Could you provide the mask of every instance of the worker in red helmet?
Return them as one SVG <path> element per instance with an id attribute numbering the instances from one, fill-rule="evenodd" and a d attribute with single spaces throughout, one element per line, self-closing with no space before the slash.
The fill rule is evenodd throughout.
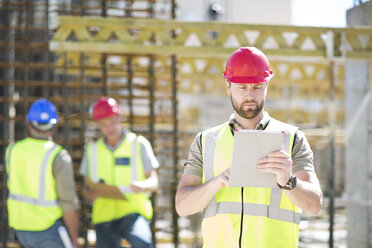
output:
<path id="1" fill-rule="evenodd" d="M 102 193 L 102 191 L 92 190 L 86 193 L 89 198 L 93 203 L 92 216 L 92 221 L 95 226 L 97 238 L 96 247 L 101 248 L 117 248 L 121 247 L 121 239 L 125 238 L 133 247 L 140 248 L 148 248 L 153 247 L 151 230 L 148 221 L 152 218 L 153 210 L 147 193 L 155 191 L 158 187 L 158 179 L 156 171 L 159 165 L 158 161 L 154 155 L 151 145 L 144 137 L 136 134 L 128 130 L 122 129 L 120 125 L 120 109 L 115 99 L 107 97 L 102 97 L 93 105 L 93 120 L 97 122 L 100 131 L 102 135 L 97 141 L 87 144 L 81 165 L 80 172 L 85 178 L 86 182 L 100 183 L 111 186 L 115 186 L 121 191 L 120 198 Z"/>
<path id="2" fill-rule="evenodd" d="M 179 215 L 185 216 L 203 211 L 202 231 L 204 248 L 218 248 L 263 247 L 267 248 L 288 247 L 299 247 L 299 226 L 301 209 L 316 215 L 320 210 L 322 202 L 322 193 L 319 182 L 314 170 L 313 161 L 313 154 L 304 133 L 294 126 L 282 122 L 271 117 L 264 110 L 264 106 L 269 82 L 274 74 L 265 55 L 258 49 L 254 47 L 242 47 L 232 53 L 227 63 L 223 75 L 227 82 L 227 89 L 234 111 L 228 121 L 218 126 L 199 133 L 191 146 L 188 159 L 176 193 L 176 209 Z M 230 171 L 233 148 L 233 138 L 235 133 L 243 129 L 258 130 L 279 131 L 283 133 L 283 145 L 281 149 L 273 152 L 260 159 L 257 167 L 259 171 L 275 174 L 277 186 L 272 188 L 258 187 L 229 187 Z"/>

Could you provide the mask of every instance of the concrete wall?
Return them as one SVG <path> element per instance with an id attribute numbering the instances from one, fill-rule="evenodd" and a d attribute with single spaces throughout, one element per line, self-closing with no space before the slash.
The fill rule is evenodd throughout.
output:
<path id="1" fill-rule="evenodd" d="M 345 112 L 347 133 L 346 148 L 346 191 L 348 198 L 347 206 L 348 232 L 347 242 L 349 247 L 358 248 L 372 247 L 372 61 L 347 59 L 345 66 Z M 368 2 L 347 11 L 347 21 L 348 25 L 365 25 L 372 26 L 372 2 Z"/>
<path id="2" fill-rule="evenodd" d="M 291 25 L 291 0 L 263 0 L 259 1 L 255 0 L 232 1 L 227 1 L 226 12 L 226 17 L 228 22 L 242 23 L 259 24 Z"/>
<path id="3" fill-rule="evenodd" d="M 219 3 L 223 10 L 221 14 L 218 18 L 218 21 L 239 23 L 260 24 L 274 24 L 291 25 L 291 0 L 262 0 L 258 1 L 254 0 L 206 0 L 202 1 L 198 0 L 177 0 L 178 7 L 177 10 L 177 19 L 189 21 L 209 21 L 208 9 L 211 3 Z"/>

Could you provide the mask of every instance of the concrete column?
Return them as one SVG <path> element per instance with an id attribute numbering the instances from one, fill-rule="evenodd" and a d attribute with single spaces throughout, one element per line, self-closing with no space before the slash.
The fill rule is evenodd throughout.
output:
<path id="1" fill-rule="evenodd" d="M 372 248 L 372 61 L 364 60 L 347 59 L 345 65 L 345 93 L 346 141 L 346 192 L 348 197 L 347 206 L 347 219 L 348 223 L 347 228 L 348 232 L 347 243 L 348 247 L 361 248 Z M 347 11 L 347 21 L 348 25 L 365 25 L 372 26 L 372 2 L 368 2 Z"/>

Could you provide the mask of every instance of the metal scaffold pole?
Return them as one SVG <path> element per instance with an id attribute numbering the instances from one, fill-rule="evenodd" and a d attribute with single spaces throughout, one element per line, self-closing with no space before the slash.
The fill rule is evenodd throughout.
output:
<path id="1" fill-rule="evenodd" d="M 28 96 L 30 92 L 29 85 L 29 68 L 30 58 L 29 60 L 30 54 L 30 45 L 31 35 L 30 26 L 32 19 L 32 13 L 30 10 L 30 5 L 29 1 L 26 1 L 24 8 L 24 10 L 26 14 L 26 19 L 25 28 L 23 36 L 24 42 L 24 49 L 23 54 L 24 58 L 23 91 L 23 110 L 25 115 L 27 113 L 29 102 L 28 104 L 29 98 Z M 28 120 L 24 119 L 24 124 L 25 128 L 23 129 L 25 138 L 27 135 L 27 121 Z"/>
<path id="2" fill-rule="evenodd" d="M 102 84 L 103 82 L 102 89 L 102 95 L 106 96 L 107 94 L 107 54 L 103 52 L 101 60 L 102 72 Z M 107 15 L 107 7 L 106 2 L 105 0 L 101 0 L 102 16 L 102 17 L 106 17 Z"/>
<path id="3" fill-rule="evenodd" d="M 4 80 L 3 93 L 4 97 L 3 110 L 4 117 L 3 128 L 3 140 L 2 138 L 3 147 L 2 151 L 4 155 L 1 157 L 5 158 L 5 148 L 9 141 L 9 98 L 10 70 L 9 66 L 10 62 L 10 55 L 11 49 L 10 45 L 11 41 L 11 29 L 10 25 L 11 21 L 10 5 L 9 1 L 5 1 L 6 10 L 5 13 L 6 17 L 4 19 L 6 27 L 6 50 L 5 59 L 6 65 L 4 75 Z M 5 205 L 7 197 L 7 188 L 6 186 L 7 178 L 5 166 L 5 159 L 2 159 L 3 163 L 3 167 L 0 172 L 1 172 L 1 179 L 0 179 L 2 183 L 1 188 L 1 204 L 2 202 L 0 227 L 1 229 L 0 236 L 3 247 L 7 247 L 7 214 Z"/>
<path id="4" fill-rule="evenodd" d="M 154 106 L 155 108 L 155 82 L 156 84 L 154 66 L 155 60 L 153 55 L 149 55 L 149 66 L 148 71 L 149 81 L 148 79 L 150 97 L 149 100 L 149 105 L 150 113 L 148 125 L 149 125 L 149 142 L 153 145 L 151 146 L 155 147 L 154 142 L 155 139 L 154 134 L 155 129 L 154 128 L 154 124 L 156 120 Z M 151 224 L 152 232 L 152 236 L 154 247 L 155 248 L 156 248 L 156 235 L 155 224 L 157 215 L 157 211 L 155 207 L 154 209 L 153 218 L 152 217 Z M 156 193 L 154 192 L 151 197 L 151 200 L 152 206 L 156 206 Z"/>
<path id="5" fill-rule="evenodd" d="M 328 185 L 327 189 L 329 197 L 329 204 L 328 208 L 329 216 L 329 248 L 334 248 L 334 221 L 335 209 L 334 205 L 335 189 L 334 181 L 335 163 L 335 139 L 336 123 L 337 121 L 336 116 L 337 112 L 335 100 L 335 79 L 336 81 L 335 72 L 335 62 L 334 58 L 335 52 L 335 34 L 329 30 L 328 34 L 327 47 L 327 57 L 329 60 L 329 80 L 330 85 L 329 98 L 328 113 L 329 133 L 330 151 L 330 155 L 328 175 Z"/>
<path id="6" fill-rule="evenodd" d="M 171 185 L 172 189 L 172 195 L 175 197 L 178 180 L 178 135 L 177 137 L 178 131 L 178 123 L 177 116 L 178 112 L 177 97 L 178 99 L 177 92 L 177 59 L 176 55 L 171 55 L 171 62 L 172 84 L 172 101 L 173 107 L 172 105 L 173 123 L 173 144 L 174 148 L 173 153 L 174 158 L 173 159 L 173 164 L 174 168 L 173 175 L 174 176 L 173 181 Z M 172 203 L 173 215 L 173 237 L 174 247 L 177 248 L 179 243 L 179 236 L 178 215 L 175 209 L 175 202 L 173 199 Z M 176 18 L 176 1 L 172 0 L 172 5 L 171 18 L 174 19 Z M 173 38 L 175 38 L 175 31 L 172 31 Z"/>
<path id="7" fill-rule="evenodd" d="M 129 114 L 129 126 L 130 130 L 134 131 L 134 122 L 133 103 L 133 78 L 132 61 L 132 57 L 133 56 L 129 55 L 127 57 L 127 78 L 128 96 Z"/>
<path id="8" fill-rule="evenodd" d="M 177 59 L 175 55 L 171 55 L 172 77 L 172 103 L 173 125 L 173 164 L 174 168 L 173 172 L 172 195 L 175 196 L 178 182 L 178 126 L 178 122 L 177 117 L 178 113 L 177 96 Z M 179 243 L 179 238 L 178 234 L 179 232 L 178 219 L 178 215 L 175 209 L 175 201 L 172 201 L 173 217 L 173 237 L 174 247 L 177 248 Z"/>
<path id="9" fill-rule="evenodd" d="M 45 12 L 44 13 L 44 17 L 43 34 L 44 38 L 43 43 L 44 41 L 43 47 L 44 45 L 43 54 L 43 58 L 45 66 L 45 69 L 43 73 L 44 75 L 43 77 L 44 81 L 43 85 L 42 94 L 44 98 L 48 98 L 49 96 L 48 83 L 49 83 L 50 63 L 49 49 L 48 45 L 49 39 L 49 0 L 45 0 L 44 3 Z"/>
<path id="10" fill-rule="evenodd" d="M 328 176 L 328 181 L 329 203 L 329 210 L 328 208 L 329 214 L 329 248 L 334 248 L 334 224 L 335 208 L 334 204 L 335 192 L 334 178 L 335 168 L 335 140 L 336 118 L 336 107 L 334 101 L 334 72 L 335 62 L 331 60 L 330 65 L 331 74 L 330 89 L 330 95 L 329 118 L 330 127 L 329 125 L 330 133 L 330 164 Z"/>

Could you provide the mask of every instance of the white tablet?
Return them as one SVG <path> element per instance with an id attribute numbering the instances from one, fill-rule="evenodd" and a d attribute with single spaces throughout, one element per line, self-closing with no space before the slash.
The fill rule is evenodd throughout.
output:
<path id="1" fill-rule="evenodd" d="M 235 132 L 234 137 L 232 160 L 230 175 L 230 187 L 268 187 L 272 188 L 277 186 L 275 173 L 260 172 L 257 167 L 260 158 L 267 156 L 271 152 L 280 150 L 280 149 L 283 144 L 283 133 L 278 131 L 250 130 L 242 130 Z"/>

